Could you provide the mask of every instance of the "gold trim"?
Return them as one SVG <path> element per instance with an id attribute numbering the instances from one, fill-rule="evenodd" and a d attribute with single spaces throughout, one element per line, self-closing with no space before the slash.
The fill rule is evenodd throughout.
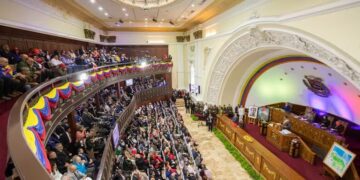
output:
<path id="1" fill-rule="evenodd" d="M 222 13 L 240 3 L 245 0 L 216 0 L 207 7 L 197 14 L 191 19 L 179 27 L 111 27 L 105 22 L 112 21 L 112 19 L 102 19 L 97 17 L 73 0 L 41 0 L 50 5 L 78 18 L 83 21 L 92 25 L 102 30 L 111 31 L 122 31 L 145 32 L 184 32 Z"/>
<path id="2" fill-rule="evenodd" d="M 79 5 L 73 0 L 41 0 L 45 3 L 51 6 L 60 10 L 66 14 L 69 15 L 71 15 L 102 30 L 106 30 L 107 29 L 107 25 L 100 19 L 95 16 L 89 12 L 84 8 Z"/>
<path id="3" fill-rule="evenodd" d="M 188 30 L 195 26 L 205 22 L 210 19 L 222 13 L 240 3 L 244 1 L 242 0 L 215 0 L 214 2 L 207 7 L 202 11 L 196 15 L 190 20 L 181 27 L 187 30 Z"/>
<path id="4" fill-rule="evenodd" d="M 264 166 L 264 170 L 266 170 L 266 171 L 269 175 L 273 176 L 273 179 L 276 179 L 276 172 L 272 171 L 268 166 L 267 163 L 264 163 L 263 166 Z"/>

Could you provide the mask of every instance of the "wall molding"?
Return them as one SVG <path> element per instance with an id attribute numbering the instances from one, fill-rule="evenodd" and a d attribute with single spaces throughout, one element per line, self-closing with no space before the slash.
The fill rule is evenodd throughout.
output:
<path id="1" fill-rule="evenodd" d="M 360 65 L 356 65 L 350 60 L 342 57 L 346 56 L 338 56 L 339 52 L 333 49 L 313 40 L 310 38 L 288 30 L 270 29 L 261 29 L 258 27 L 252 27 L 249 32 L 244 33 L 239 36 L 235 35 L 234 40 L 225 44 L 223 49 L 215 59 L 216 61 L 210 71 L 211 76 L 208 80 L 207 86 L 207 91 L 205 95 L 207 103 L 219 104 L 221 94 L 220 94 L 226 80 L 226 76 L 229 72 L 231 68 L 239 58 L 245 55 L 252 50 L 260 48 L 277 48 L 290 49 L 305 54 L 326 64 L 336 70 L 340 74 L 353 83 L 356 87 L 360 89 L 360 74 L 357 69 L 360 69 Z"/>
<path id="2" fill-rule="evenodd" d="M 360 0 L 340 0 L 342 1 L 337 1 L 330 3 L 313 7 L 309 9 L 303 10 L 296 12 L 278 16 L 259 17 L 248 20 L 240 24 L 233 29 L 228 31 L 217 34 L 188 42 L 185 44 L 191 44 L 191 43 L 204 41 L 218 38 L 232 34 L 247 26 L 254 26 L 260 24 L 264 24 L 268 23 L 269 24 L 287 22 L 306 18 L 330 13 L 360 6 Z M 230 14 L 223 17 L 217 19 L 217 21 L 223 21 L 229 18 L 230 15 L 235 16 L 234 12 L 231 12 Z M 260 5 L 264 4 L 268 0 L 264 0 L 257 3 L 250 5 L 253 8 Z M 241 13 L 251 8 L 242 8 L 239 12 Z M 212 24 L 205 27 L 205 28 L 214 25 Z"/>

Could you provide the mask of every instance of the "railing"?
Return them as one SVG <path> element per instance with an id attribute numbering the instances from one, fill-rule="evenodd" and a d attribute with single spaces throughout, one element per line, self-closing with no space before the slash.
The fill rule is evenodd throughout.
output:
<path id="1" fill-rule="evenodd" d="M 313 165 L 315 161 L 316 153 L 312 151 L 310 147 L 303 141 L 301 137 L 298 137 L 298 138 L 300 142 L 300 147 L 299 151 L 300 153 L 300 157 L 309 163 Z"/>
<path id="2" fill-rule="evenodd" d="M 163 86 L 165 87 L 161 87 L 149 89 L 136 93 L 133 97 L 130 103 L 117 119 L 117 122 L 119 129 L 120 136 L 122 134 L 130 122 L 133 118 L 135 109 L 148 102 L 149 101 L 156 101 L 162 98 L 170 98 L 172 94 L 172 89 L 167 86 Z M 115 154 L 114 153 L 114 148 L 112 142 L 112 140 L 113 128 L 107 139 L 106 145 L 103 153 L 99 170 L 96 180 L 106 180 L 111 179 Z"/>
<path id="3" fill-rule="evenodd" d="M 85 89 L 81 91 L 71 91 L 71 95 L 70 99 L 59 99 L 57 108 L 51 109 L 52 118 L 45 123 L 45 128 L 47 133 L 44 141 L 40 142 L 42 145 L 46 143 L 49 137 L 61 120 L 77 107 L 83 101 L 94 95 L 102 89 L 106 87 L 127 79 L 156 74 L 165 74 L 171 72 L 171 64 L 162 64 L 154 64 L 142 68 L 135 66 L 123 67 L 128 64 L 118 64 L 103 66 L 97 68 L 85 70 L 80 72 L 58 77 L 39 85 L 21 96 L 16 102 L 11 110 L 8 121 L 7 135 L 9 152 L 18 173 L 22 179 L 35 179 L 39 180 L 46 179 L 51 179 L 47 169 L 43 166 L 43 162 L 39 160 L 33 151 L 29 146 L 28 142 L 25 137 L 24 131 L 25 117 L 27 117 L 29 109 L 45 94 L 48 93 L 55 88 L 58 88 L 67 83 L 76 81 L 85 74 L 89 75 L 83 82 Z M 150 97 L 146 97 L 142 99 L 152 99 L 150 98 L 156 95 L 150 95 Z M 92 82 L 93 75 L 98 80 Z M 88 85 L 86 81 L 90 79 L 90 83 Z M 140 95 L 145 93 L 139 93 Z"/>

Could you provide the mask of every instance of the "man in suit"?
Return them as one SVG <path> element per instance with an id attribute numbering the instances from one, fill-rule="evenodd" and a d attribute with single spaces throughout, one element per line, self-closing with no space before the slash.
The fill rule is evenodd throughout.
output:
<path id="1" fill-rule="evenodd" d="M 191 114 L 195 114 L 195 102 L 193 101 L 191 101 L 191 108 L 190 106 L 191 110 Z"/>
<path id="2" fill-rule="evenodd" d="M 212 115 L 210 113 L 207 119 L 207 121 L 208 131 L 212 131 L 213 127 L 213 123 L 214 119 Z"/>
<path id="3" fill-rule="evenodd" d="M 70 145 L 71 147 L 72 140 L 70 132 L 70 128 L 67 126 L 59 126 L 60 128 L 63 132 L 61 133 L 59 139 L 61 143 L 62 141 L 62 145 L 63 145 L 65 149 L 70 150 Z"/>
<path id="4" fill-rule="evenodd" d="M 328 128 L 330 124 L 330 122 L 327 116 L 323 116 L 323 118 L 321 122 L 321 127 Z"/>
<path id="5" fill-rule="evenodd" d="M 340 120 L 337 120 L 335 123 L 335 126 L 332 128 L 336 130 L 335 131 L 339 134 L 342 134 L 345 128 L 342 124 Z"/>
<path id="6" fill-rule="evenodd" d="M 240 105 L 236 105 L 234 109 L 234 111 L 237 116 L 238 117 L 239 117 L 238 110 Z"/>

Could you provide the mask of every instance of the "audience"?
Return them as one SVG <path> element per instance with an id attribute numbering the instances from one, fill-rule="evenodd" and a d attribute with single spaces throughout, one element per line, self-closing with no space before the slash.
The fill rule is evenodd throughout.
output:
<path id="1" fill-rule="evenodd" d="M 204 169 L 205 166 L 201 163 L 202 159 L 200 154 L 196 148 L 197 144 L 192 139 L 184 124 L 181 115 L 178 113 L 174 103 L 170 101 L 158 101 L 160 102 L 150 103 L 139 108 L 135 112 L 135 116 L 119 141 L 119 145 L 116 149 L 117 155 L 112 179 L 122 179 L 131 178 L 142 179 L 196 179 L 200 178 L 200 171 L 208 173 L 202 177 L 209 176 L 209 172 Z"/>
<path id="2" fill-rule="evenodd" d="M 129 85 L 135 88 L 132 94 L 124 90 L 130 87 L 122 87 L 119 96 L 116 90 L 113 86 L 104 89 L 99 92 L 100 106 L 97 110 L 96 102 L 94 97 L 89 98 L 88 101 L 76 108 L 75 118 L 76 120 L 76 131 L 74 137 L 71 136 L 71 132 L 66 119 L 57 127 L 47 143 L 48 157 L 52 165 L 53 170 L 51 174 L 54 178 L 61 177 L 60 175 L 63 174 L 62 178 L 70 178 L 79 179 L 87 177 L 92 178 L 96 177 L 96 174 L 99 167 L 106 140 L 115 121 L 131 101 L 131 97 L 137 92 L 150 88 L 162 86 L 163 79 L 156 79 L 152 76 L 150 77 L 133 78 L 134 85 Z M 147 169 L 149 161 L 145 157 L 146 145 L 142 145 L 139 149 L 141 151 L 129 151 L 137 158 L 129 160 L 124 157 L 124 170 L 132 172 L 132 176 L 145 178 L 144 174 L 140 172 Z M 135 171 L 133 162 L 135 162 L 139 170 Z M 145 131 L 143 131 L 143 137 L 145 137 Z M 164 163 L 160 162 L 159 166 Z"/>
<path id="3" fill-rule="evenodd" d="M 93 67 L 114 63 L 139 63 L 144 61 L 153 62 L 157 62 L 161 60 L 156 57 L 152 57 L 148 54 L 143 57 L 128 57 L 118 48 L 105 48 L 99 49 L 95 48 L 89 49 L 82 48 L 78 50 L 71 50 L 67 51 L 63 50 L 59 51 L 55 50 L 52 54 L 48 51 L 37 48 L 32 48 L 27 52 L 20 52 L 18 48 L 14 47 L 12 51 L 9 45 L 3 44 L 0 49 L 0 66 L 1 70 L 0 81 L 0 102 L 10 100 L 11 98 L 19 95 L 39 84 L 55 77 L 60 76 Z"/>

